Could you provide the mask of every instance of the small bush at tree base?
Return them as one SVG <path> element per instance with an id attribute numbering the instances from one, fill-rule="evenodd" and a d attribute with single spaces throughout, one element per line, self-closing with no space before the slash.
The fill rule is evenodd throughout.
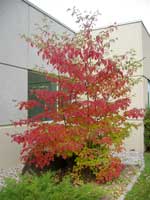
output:
<path id="1" fill-rule="evenodd" d="M 105 192 L 100 189 L 98 185 L 92 184 L 85 184 L 81 186 L 75 187 L 71 184 L 70 179 L 69 177 L 65 177 L 62 182 L 58 183 L 56 181 L 54 177 L 51 173 L 47 173 L 40 176 L 24 176 L 20 177 L 20 179 L 19 183 L 12 179 L 7 179 L 6 182 L 6 186 L 1 189 L 0 194 L 0 200 L 100 200 L 105 196 Z"/>

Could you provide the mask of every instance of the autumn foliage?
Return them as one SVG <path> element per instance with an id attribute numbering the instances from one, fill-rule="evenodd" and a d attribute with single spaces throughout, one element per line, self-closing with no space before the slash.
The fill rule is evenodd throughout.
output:
<path id="1" fill-rule="evenodd" d="M 21 156 L 24 162 L 30 163 L 39 168 L 44 168 L 52 163 L 57 156 L 66 159 L 75 156 L 75 163 L 72 170 L 73 177 L 81 179 L 83 171 L 88 169 L 95 177 L 98 183 L 109 181 L 119 176 L 123 166 L 119 158 L 113 156 L 113 153 L 121 151 L 123 140 L 128 136 L 131 129 L 135 124 L 131 123 L 127 118 L 136 118 L 143 117 L 143 111 L 140 109 L 129 109 L 131 102 L 130 96 L 132 87 L 137 83 L 133 75 L 141 64 L 136 59 L 133 50 L 123 55 L 113 56 L 110 51 L 111 41 L 110 37 L 112 32 L 117 28 L 113 26 L 99 32 L 93 32 L 92 30 L 98 14 L 88 15 L 87 13 L 83 17 L 75 8 L 71 14 L 76 17 L 77 21 L 80 25 L 81 31 L 73 36 L 70 36 L 66 33 L 59 35 L 43 30 L 40 35 L 36 35 L 32 38 L 26 38 L 33 48 L 37 48 L 37 55 L 42 57 L 43 61 L 54 68 L 57 73 L 53 73 L 44 72 L 47 80 L 57 84 L 58 91 L 38 90 L 34 90 L 30 92 L 37 98 L 19 104 L 20 109 L 31 109 L 38 106 L 43 108 L 43 112 L 33 117 L 15 123 L 15 125 L 27 125 L 28 129 L 22 134 L 14 135 L 13 140 L 22 146 Z M 43 121 L 44 118 L 52 120 Z"/>

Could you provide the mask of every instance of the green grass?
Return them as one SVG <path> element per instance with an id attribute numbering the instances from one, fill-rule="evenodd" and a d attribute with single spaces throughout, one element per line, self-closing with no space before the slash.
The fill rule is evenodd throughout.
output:
<path id="1" fill-rule="evenodd" d="M 54 177 L 51 173 L 47 173 L 39 177 L 37 176 L 21 176 L 20 182 L 18 184 L 15 180 L 11 179 L 6 180 L 6 187 L 3 187 L 1 191 L 0 192 L 0 200 L 102 200 L 105 195 L 104 190 L 100 189 L 101 188 L 97 185 L 93 184 L 86 184 L 76 187 L 72 185 L 69 177 L 65 177 L 62 182 L 58 183 L 56 183 L 56 181 Z"/>
<path id="2" fill-rule="evenodd" d="M 150 153 L 145 153 L 145 168 L 138 180 L 138 182 L 134 185 L 132 190 L 128 193 L 125 199 L 126 200 L 150 200 Z"/>

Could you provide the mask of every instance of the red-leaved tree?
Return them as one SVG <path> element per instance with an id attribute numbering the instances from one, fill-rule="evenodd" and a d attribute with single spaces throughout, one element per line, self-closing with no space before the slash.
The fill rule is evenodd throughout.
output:
<path id="1" fill-rule="evenodd" d="M 33 48 L 37 48 L 37 53 L 48 65 L 52 66 L 57 73 L 52 74 L 47 72 L 44 73 L 47 80 L 57 84 L 57 91 L 52 91 L 40 89 L 31 91 L 35 98 L 26 102 L 19 103 L 20 108 L 29 110 L 35 107 L 42 107 L 43 111 L 35 116 L 15 123 L 17 125 L 27 125 L 28 129 L 22 134 L 13 135 L 13 140 L 22 145 L 21 157 L 25 163 L 29 163 L 39 168 L 42 168 L 52 163 L 56 157 L 60 157 L 64 159 L 72 158 L 74 155 L 75 161 L 72 171 L 75 178 L 80 178 L 85 170 L 89 170 L 95 176 L 97 183 L 109 181 L 119 176 L 123 166 L 119 158 L 113 156 L 113 153 L 121 151 L 123 140 L 130 134 L 131 128 L 136 126 L 127 119 L 134 118 L 143 117 L 143 110 L 134 108 L 130 110 L 129 107 L 131 103 L 130 95 L 132 87 L 137 83 L 133 75 L 141 65 L 136 59 L 132 51 L 126 55 L 111 56 L 110 51 L 110 36 L 115 27 L 110 27 L 98 33 L 93 34 L 93 26 L 97 18 L 97 14 L 90 15 L 86 13 L 83 17 L 78 10 L 74 9 L 72 15 L 76 17 L 77 21 L 81 26 L 81 31 L 73 36 L 70 36 L 65 33 L 61 35 L 50 33 L 44 30 L 40 35 L 36 35 L 31 38 L 26 38 Z M 42 119 L 48 119 L 45 121 Z"/>

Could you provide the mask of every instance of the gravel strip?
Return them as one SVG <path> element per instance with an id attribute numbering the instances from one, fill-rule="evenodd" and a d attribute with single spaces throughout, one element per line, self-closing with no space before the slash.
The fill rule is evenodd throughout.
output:
<path id="1" fill-rule="evenodd" d="M 17 165 L 16 167 L 10 168 L 6 170 L 7 169 L 0 169 L 0 188 L 4 186 L 5 186 L 5 182 L 4 179 L 7 178 L 13 178 L 17 180 L 19 180 L 18 174 L 19 175 L 22 171 L 23 165 L 21 164 Z"/>

